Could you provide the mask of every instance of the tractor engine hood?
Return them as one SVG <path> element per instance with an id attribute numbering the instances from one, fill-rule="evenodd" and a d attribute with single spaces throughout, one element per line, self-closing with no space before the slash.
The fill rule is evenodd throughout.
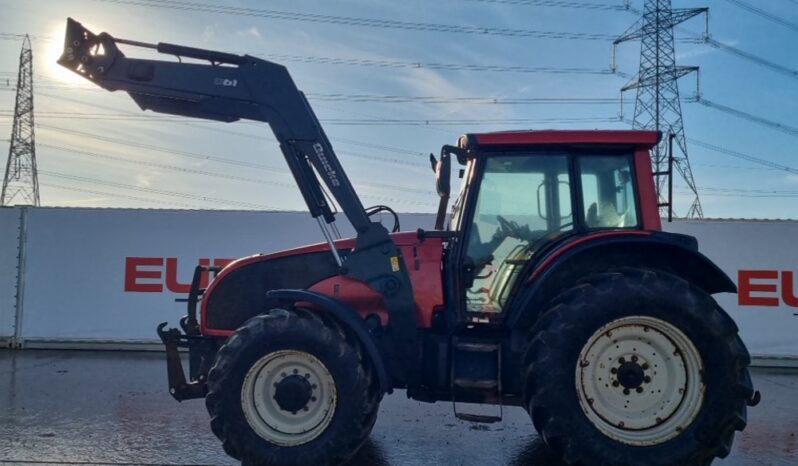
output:
<path id="1" fill-rule="evenodd" d="M 226 336 L 250 318 L 279 306 L 278 302 L 266 296 L 267 291 L 278 289 L 309 289 L 319 283 L 340 275 L 340 271 L 327 243 L 320 243 L 267 254 L 259 254 L 239 259 L 226 266 L 212 282 L 204 294 L 202 301 L 200 326 L 203 335 Z M 437 260 L 438 278 L 432 283 L 440 283 L 439 265 L 442 252 L 442 241 L 437 238 L 419 239 L 417 232 L 403 232 L 390 235 L 403 252 L 408 263 L 414 248 L 427 250 L 431 260 Z M 344 260 L 356 245 L 353 237 L 334 242 L 339 253 Z"/>

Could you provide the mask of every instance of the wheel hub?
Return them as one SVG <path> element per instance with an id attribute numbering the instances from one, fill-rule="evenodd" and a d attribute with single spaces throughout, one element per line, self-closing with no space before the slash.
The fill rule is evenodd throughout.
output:
<path id="1" fill-rule="evenodd" d="M 280 408 L 284 411 L 295 413 L 305 408 L 311 400 L 313 389 L 307 378 L 301 375 L 294 374 L 285 377 L 279 382 L 274 385 L 275 391 L 273 398 Z"/>
<path id="2" fill-rule="evenodd" d="M 319 436 L 328 427 L 334 415 L 337 402 L 337 389 L 331 373 L 321 361 L 311 354 L 295 350 L 282 350 L 265 355 L 251 366 L 244 379 L 241 392 L 241 406 L 248 423 L 258 435 L 271 443 L 282 446 L 295 446 L 309 442 Z"/>
<path id="3" fill-rule="evenodd" d="M 640 365 L 634 362 L 624 362 L 617 370 L 617 380 L 621 386 L 627 389 L 636 389 L 644 383 L 645 377 L 645 372 Z"/>
<path id="4" fill-rule="evenodd" d="M 700 354 L 687 336 L 680 330 L 668 322 L 649 316 L 629 316 L 612 321 L 594 333 L 582 349 L 576 369 L 576 388 L 582 410 L 593 425 L 604 434 L 623 443 L 641 446 L 658 444 L 676 436 L 690 425 L 700 409 L 703 401 L 704 386 L 701 375 L 703 370 Z"/>

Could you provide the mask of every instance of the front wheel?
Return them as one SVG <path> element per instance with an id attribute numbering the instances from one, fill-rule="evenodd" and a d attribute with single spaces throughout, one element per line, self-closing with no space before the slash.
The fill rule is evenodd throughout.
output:
<path id="1" fill-rule="evenodd" d="M 222 441 L 225 452 L 249 465 L 335 465 L 343 463 L 356 453 L 369 434 L 376 419 L 379 397 L 369 361 L 364 360 L 360 347 L 332 320 L 324 320 L 314 312 L 299 310 L 277 310 L 252 318 L 234 333 L 219 351 L 214 365 L 209 373 L 206 403 L 211 419 L 212 430 Z"/>
<path id="2" fill-rule="evenodd" d="M 546 442 L 570 464 L 628 466 L 705 465 L 728 454 L 735 431 L 745 428 L 746 404 L 753 392 L 748 372 L 749 356 L 737 333 L 735 324 L 710 296 L 673 275 L 647 270 L 625 269 L 617 272 L 602 274 L 565 292 L 542 317 L 531 333 L 531 341 L 525 356 L 526 398 L 534 424 Z"/>

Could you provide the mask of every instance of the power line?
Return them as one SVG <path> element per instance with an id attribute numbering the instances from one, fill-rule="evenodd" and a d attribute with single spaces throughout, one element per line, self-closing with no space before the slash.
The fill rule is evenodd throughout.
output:
<path id="1" fill-rule="evenodd" d="M 722 192 L 718 192 L 712 191 L 706 192 L 705 188 L 701 188 L 702 192 L 702 196 L 709 197 L 725 197 L 738 199 L 741 198 L 768 198 L 766 199 L 775 198 L 798 198 L 798 193 L 783 192 L 776 191 L 769 193 L 763 193 L 759 194 L 742 191 Z M 688 190 L 680 190 L 675 191 L 682 194 L 687 194 Z"/>
<path id="2" fill-rule="evenodd" d="M 320 120 L 329 125 L 356 126 L 383 126 L 387 125 L 400 126 L 472 126 L 495 125 L 540 124 L 572 124 L 617 122 L 621 121 L 616 117 L 581 117 L 577 118 L 542 118 L 538 119 L 524 118 L 471 119 L 401 119 L 381 118 L 359 119 L 331 118 Z"/>
<path id="3" fill-rule="evenodd" d="M 778 194 L 798 196 L 798 191 L 794 190 L 778 190 L 756 189 L 727 188 L 701 188 L 704 189 L 719 192 L 741 193 L 750 194 Z"/>
<path id="4" fill-rule="evenodd" d="M 768 12 L 747 2 L 740 0 L 725 0 L 747 11 L 772 22 L 776 23 L 798 32 L 798 24 L 786 20 L 774 14 Z"/>
<path id="5" fill-rule="evenodd" d="M 370 143 L 354 140 L 348 138 L 336 137 L 335 139 L 336 143 L 340 142 L 346 144 L 356 145 L 362 147 L 380 150 L 387 152 L 409 155 L 422 157 L 426 159 L 428 158 L 427 153 L 401 148 L 379 144 Z"/>
<path id="6" fill-rule="evenodd" d="M 133 196 L 117 193 L 113 193 L 102 191 L 91 190 L 82 188 L 61 185 L 49 183 L 41 183 L 39 186 L 51 188 L 104 196 L 137 201 L 138 202 L 157 203 L 172 206 L 179 206 L 197 210 L 201 209 L 201 207 L 195 205 L 182 203 L 178 201 L 167 201 Z"/>
<path id="7" fill-rule="evenodd" d="M 347 150 L 339 152 L 344 156 L 358 158 L 375 162 L 418 168 L 426 168 L 430 166 L 427 161 L 428 153 L 378 144 L 371 143 L 344 138 L 335 137 L 336 143 L 352 145 L 391 153 L 407 155 L 417 158 L 424 158 L 425 162 L 416 162 L 402 158 L 389 158 Z M 275 142 L 274 138 L 215 127 L 201 125 L 208 122 L 187 123 L 184 118 L 177 118 L 166 120 L 160 120 L 157 116 L 150 118 L 158 121 L 163 121 L 201 129 L 203 131 L 211 131 L 243 137 L 262 141 Z M 52 126 L 39 124 L 38 126 L 69 134 L 75 132 L 64 128 L 59 128 Z M 98 139 L 99 135 L 87 133 L 81 133 L 82 137 Z M 141 122 L 148 122 L 146 118 L 134 118 L 130 120 Z M 161 152 L 175 152 L 170 149 L 162 148 Z M 130 144 L 130 141 L 120 141 L 121 144 Z M 201 154 L 194 154 L 201 158 L 206 156 Z M 215 161 L 225 163 L 219 159 Z M 110 108 L 102 106 L 97 106 L 103 108 Z M 63 100 L 73 100 L 67 98 Z M 79 100 L 74 102 L 81 103 Z"/>
<path id="8" fill-rule="evenodd" d="M 220 173 L 160 163 L 135 160 L 104 154 L 100 154 L 80 149 L 48 144 L 39 144 L 40 146 L 75 154 L 79 154 L 111 161 L 169 170 L 218 178 L 271 186 L 277 186 L 294 189 L 296 184 L 247 177 Z M 427 195 L 434 194 L 429 190 L 424 190 L 382 183 L 363 182 L 355 181 L 355 184 L 382 189 L 391 189 L 411 193 L 421 193 Z M 365 194 L 361 197 L 384 201 L 423 205 L 432 205 L 432 203 Z"/>
<path id="9" fill-rule="evenodd" d="M 784 190 L 749 189 L 733 188 L 703 187 L 700 190 L 718 193 L 741 195 L 749 197 L 798 197 L 798 191 Z"/>
<path id="10" fill-rule="evenodd" d="M 135 148 L 143 149 L 185 157 L 199 160 L 210 161 L 247 168 L 254 168 L 281 173 L 285 173 L 282 169 L 252 162 L 242 161 L 222 157 L 203 154 L 177 149 L 166 148 L 141 142 L 119 139 L 55 126 L 43 124 L 36 124 L 41 128 L 59 132 L 69 135 L 98 140 Z"/>
<path id="11" fill-rule="evenodd" d="M 798 168 L 795 168 L 781 164 L 759 157 L 730 149 L 714 144 L 692 138 L 688 138 L 688 141 L 692 144 L 719 153 L 764 166 L 773 169 L 783 171 L 794 174 L 798 174 Z"/>
<path id="12" fill-rule="evenodd" d="M 501 4 L 525 6 L 568 8 L 591 10 L 616 11 L 626 11 L 631 7 L 627 4 L 592 3 L 572 1 L 548 0 L 467 0 L 478 3 Z"/>
<path id="13" fill-rule="evenodd" d="M 759 65 L 794 78 L 798 79 L 798 70 L 780 65 L 755 54 L 747 52 L 725 43 L 716 40 L 711 38 L 705 38 L 704 41 L 714 47 Z"/>
<path id="14" fill-rule="evenodd" d="M 390 95 L 360 94 L 333 94 L 307 93 L 306 96 L 313 102 L 379 103 L 392 104 L 417 103 L 433 105 L 444 104 L 475 105 L 603 105 L 619 105 L 622 101 L 616 97 L 599 98 L 557 97 L 502 97 L 480 96 L 447 97 L 441 96 L 412 96 Z M 153 119 L 150 115 L 143 113 L 104 113 L 45 111 L 37 113 L 37 115 L 56 117 L 68 117 L 72 116 L 108 118 L 125 117 L 130 117 L 146 119 Z M 9 111 L 0 111 L 0 116 L 10 115 Z M 693 102 L 694 98 L 683 100 Z M 168 120 L 176 117 L 167 116 Z"/>
<path id="15" fill-rule="evenodd" d="M 80 182 L 108 186 L 116 188 L 152 193 L 161 195 L 202 201 L 232 206 L 237 206 L 265 210 L 270 210 L 285 211 L 285 209 L 259 204 L 252 203 L 191 194 L 132 185 L 104 180 L 100 180 L 86 177 L 72 175 L 56 172 L 40 170 L 39 173 L 46 176 Z"/>
<path id="16" fill-rule="evenodd" d="M 268 171 L 282 175 L 289 174 L 287 169 L 251 162 L 240 161 L 221 157 L 175 149 L 166 148 L 149 144 L 99 135 L 48 125 L 38 124 L 39 127 L 71 135 L 75 135 L 85 138 L 89 138 L 124 146 L 149 150 L 189 158 L 206 161 L 212 161 L 225 164 Z M 412 188 L 385 183 L 378 183 L 354 180 L 357 184 L 379 188 L 388 188 L 408 192 L 414 192 L 424 194 L 432 194 L 431 190 Z M 106 158 L 115 158 L 110 156 L 83 151 L 83 154 Z M 158 168 L 181 169 L 178 167 L 162 165 Z M 247 181 L 252 179 L 238 178 L 239 181 Z M 194 169 L 182 169 L 182 171 L 190 172 Z M 59 147 L 65 150 L 75 151 L 77 149 L 70 149 Z M 208 171 L 199 174 L 210 174 Z M 293 183 L 288 185 L 290 187 L 294 187 Z M 202 171 L 193 170 L 198 173 Z"/>
<path id="17" fill-rule="evenodd" d="M 507 105 L 550 104 L 607 104 L 618 105 L 620 99 L 616 97 L 598 98 L 562 97 L 531 97 L 527 98 L 519 97 L 463 96 L 458 97 L 426 96 L 381 95 L 367 94 L 343 94 L 321 93 L 307 93 L 308 98 L 313 101 L 344 102 L 406 103 L 445 104 Z"/>
<path id="18" fill-rule="evenodd" d="M 798 127 L 791 126 L 737 109 L 702 98 L 697 102 L 706 107 L 712 108 L 731 115 L 780 131 L 793 136 L 798 136 Z"/>
<path id="19" fill-rule="evenodd" d="M 81 149 L 49 144 L 38 144 L 42 147 L 45 147 L 56 150 L 98 158 L 111 161 L 137 165 L 153 168 L 158 168 L 186 173 L 203 175 L 232 180 L 277 186 L 289 188 L 295 188 L 294 184 L 243 177 L 243 176 L 225 174 L 167 164 L 138 160 L 134 160 L 105 154 L 101 154 Z"/>
<path id="20" fill-rule="evenodd" d="M 543 67 L 508 65 L 500 65 L 457 63 L 425 62 L 392 60 L 384 60 L 353 58 L 273 54 L 264 54 L 264 58 L 280 62 L 314 63 L 322 64 L 356 66 L 425 69 L 455 71 L 484 72 L 540 73 L 545 74 L 578 74 L 601 75 L 610 75 L 614 72 L 609 69 L 604 69 L 573 67 Z"/>
<path id="21" fill-rule="evenodd" d="M 421 68 L 478 71 L 553 73 L 613 74 L 611 70 L 582 69 L 578 68 L 568 69 L 537 67 L 521 67 L 498 65 L 480 65 L 407 62 L 384 60 L 292 56 L 288 55 L 267 55 L 267 57 L 277 58 L 286 61 L 308 62 L 366 66 L 384 66 L 410 68 Z M 244 8 L 226 7 L 189 2 L 165 1 L 156 3 L 152 0 L 98 0 L 113 3 L 127 4 L 148 7 L 195 11 L 213 13 L 285 19 L 301 21 L 326 22 L 349 25 L 349 23 L 332 21 L 334 19 L 346 20 L 350 17 L 315 15 Z M 798 70 L 781 65 L 753 53 L 742 50 L 731 45 L 703 35 L 677 28 L 691 36 L 693 42 L 706 44 L 753 63 L 794 78 L 798 79 Z M 552 34 L 578 35 L 583 33 L 567 33 L 544 31 L 517 30 L 548 35 L 544 38 L 556 38 L 589 39 L 585 37 L 547 37 Z M 356 25 L 392 28 L 387 24 L 379 24 L 390 20 L 351 18 L 356 20 L 373 21 L 374 25 L 360 24 Z M 641 10 L 626 4 L 618 10 L 640 15 Z M 614 36 L 596 34 L 588 40 L 612 40 Z M 471 27 L 473 34 L 485 34 L 491 28 Z M 508 0 L 503 2 L 498 0 L 493 3 L 525 4 L 519 0 Z M 8 39 L 18 39 L 20 34 L 6 33 Z M 33 36 L 45 41 L 54 40 L 49 36 Z M 427 23 L 406 23 L 410 25 L 416 24 L 422 26 Z M 464 31 L 439 31 L 443 32 L 466 32 Z M 436 25 L 444 27 L 455 27 L 447 25 Z M 538 37 L 533 34 L 528 37 Z M 283 18 L 280 14 L 288 15 Z M 278 16 L 267 16 L 271 14 Z"/>
<path id="22" fill-rule="evenodd" d="M 711 168 L 727 169 L 744 170 L 770 170 L 772 171 L 777 169 L 769 167 L 759 166 L 748 166 L 736 165 L 714 164 L 697 162 L 693 162 L 692 166 L 699 166 Z"/>
<path id="23" fill-rule="evenodd" d="M 84 132 L 43 124 L 37 124 L 38 127 L 55 131 L 71 135 L 78 135 L 82 137 L 133 147 L 156 151 L 200 160 L 211 161 L 250 168 L 256 168 L 279 173 L 285 173 L 282 169 L 252 162 L 238 161 L 222 157 L 214 156 L 175 149 L 166 148 L 134 141 L 125 140 Z M 351 151 L 341 152 L 345 155 L 370 160 L 383 163 L 389 163 L 417 167 L 428 166 L 428 164 L 422 164 L 404 160 L 396 159 L 388 159 L 367 154 L 363 154 Z M 247 135 L 244 132 L 239 134 L 258 139 L 266 139 L 263 137 Z M 212 129 L 212 127 L 202 128 L 205 129 Z"/>
<path id="24" fill-rule="evenodd" d="M 83 150 L 48 144 L 40 144 L 40 146 L 72 153 L 86 155 L 97 158 L 119 162 L 202 175 L 266 185 L 274 185 L 291 188 L 295 188 L 293 184 L 262 180 L 234 175 L 230 175 L 158 163 L 127 159 L 103 154 L 99 154 Z M 355 184 L 363 185 L 383 189 L 394 189 L 411 193 L 433 194 L 429 191 L 382 183 L 361 182 L 355 181 Z M 433 205 L 428 202 L 416 201 L 405 199 L 365 194 L 361 197 L 383 201 L 419 205 Z M 238 202 L 239 205 L 247 207 L 264 207 L 256 204 L 202 197 L 201 200 L 208 200 L 214 202 L 232 204 Z M 41 172 L 54 176 L 69 179 L 83 180 L 83 178 L 65 174 L 52 172 Z M 125 187 L 129 189 L 134 188 L 129 185 L 124 185 L 98 180 L 93 181 L 111 186 Z M 159 190 L 147 190 L 151 192 L 172 195 L 178 194 Z M 191 196 L 180 193 L 181 197 Z"/>
<path id="25" fill-rule="evenodd" d="M 264 9 L 236 7 L 172 0 L 99 0 L 104 2 L 156 8 L 170 9 L 273 19 L 377 28 L 451 33 L 515 37 L 526 37 L 542 39 L 593 40 L 612 40 L 615 36 L 604 34 L 576 32 L 550 31 L 541 31 L 537 30 L 458 25 L 448 24 L 415 22 L 369 18 L 301 13 Z"/>
<path id="26" fill-rule="evenodd" d="M 512 65 L 456 63 L 391 60 L 368 59 L 362 58 L 316 56 L 281 54 L 258 54 L 264 58 L 277 62 L 291 62 L 298 63 L 390 68 L 426 69 L 452 71 L 486 72 L 527 73 L 552 74 L 618 75 L 622 77 L 627 77 L 625 73 L 604 68 L 565 67 L 528 66 Z M 86 87 L 80 90 L 95 90 Z"/>
<path id="27" fill-rule="evenodd" d="M 76 114 L 72 115 L 66 114 L 54 114 L 42 111 L 41 115 L 37 115 L 37 120 L 65 119 L 70 120 L 94 120 L 117 121 L 148 121 L 167 122 L 172 121 L 176 122 L 180 121 L 180 117 L 156 116 L 150 118 L 119 114 Z M 11 118 L 7 113 L 0 112 L 0 118 Z"/>
<path id="28" fill-rule="evenodd" d="M 381 118 L 333 118 L 319 119 L 329 126 L 385 126 L 389 125 L 404 126 L 472 126 L 525 124 L 570 124 L 593 123 L 611 123 L 620 121 L 618 117 L 565 117 L 561 118 L 507 118 L 485 119 L 403 119 Z M 95 114 L 87 114 L 83 115 L 77 114 L 57 114 L 50 117 L 74 120 L 152 121 L 169 121 L 180 122 L 183 117 L 170 117 L 166 116 L 142 117 L 123 115 Z M 45 113 L 41 118 L 45 120 L 47 116 Z"/>
<path id="29" fill-rule="evenodd" d="M 688 142 L 697 146 L 764 166 L 768 168 L 798 174 L 798 169 L 776 163 L 762 158 L 725 148 L 718 145 L 692 138 L 687 138 Z M 342 138 L 334 138 L 337 142 L 345 144 L 353 144 L 372 149 L 427 158 L 428 154 L 421 152 L 415 152 L 400 148 Z M 129 146 L 133 141 L 100 139 L 99 135 L 79 132 L 47 125 L 38 125 L 46 129 L 50 129 L 68 134 L 76 134 L 82 137 L 87 137 Z M 357 154 L 357 156 L 371 159 L 378 162 L 395 163 L 402 163 L 417 167 L 427 167 L 426 163 L 413 163 L 396 159 L 389 159 L 363 154 Z M 223 130 L 223 132 L 254 139 L 272 141 L 271 139 L 261 136 L 233 131 Z M 151 146 L 145 148 L 161 152 L 174 153 L 172 149 Z M 256 164 L 258 168 L 283 173 L 279 168 Z M 191 154 L 205 161 L 207 155 L 199 154 Z M 228 159 L 214 160 L 222 163 L 228 163 Z M 208 127 L 203 129 L 213 130 Z M 232 165 L 238 165 L 235 161 Z M 347 152 L 347 156 L 352 154 Z M 45 146 L 47 144 L 38 144 Z M 77 149 L 68 149 L 74 151 Z M 189 169 L 180 169 L 184 171 Z"/>
<path id="30" fill-rule="evenodd" d="M 686 141 L 692 144 L 712 151 L 744 160 L 776 170 L 785 171 L 792 173 L 798 174 L 798 169 L 774 162 L 763 158 L 726 148 L 719 145 L 703 141 L 693 138 L 686 138 Z M 632 124 L 630 120 L 622 120 L 628 124 Z"/>
<path id="31" fill-rule="evenodd" d="M 621 100 L 617 97 L 510 97 L 488 96 L 433 96 L 369 94 L 327 93 L 307 92 L 305 94 L 311 101 L 369 103 L 407 103 L 499 105 L 552 104 L 558 105 L 567 104 L 594 104 L 603 105 L 607 104 L 618 105 Z M 70 85 L 61 85 L 57 87 L 49 87 L 45 84 L 36 86 L 39 88 L 49 88 L 90 90 L 100 92 L 106 92 L 101 89 L 89 88 Z M 129 115 L 147 117 L 144 113 L 125 112 Z M 43 113 L 52 114 L 68 114 L 71 112 L 57 112 L 51 111 Z M 692 97 L 684 100 L 695 101 Z M 72 100 L 76 102 L 83 103 L 83 101 Z"/>
<path id="32" fill-rule="evenodd" d="M 0 32 L 0 40 L 23 40 L 27 36 L 34 40 L 49 41 L 53 39 L 51 36 L 19 33 Z"/>
<path id="33" fill-rule="evenodd" d="M 387 159 L 371 155 L 361 154 L 349 151 L 343 154 L 360 158 L 376 160 L 377 161 L 419 167 L 421 166 L 428 167 L 428 163 L 426 163 L 427 153 L 408 149 L 395 147 L 382 144 L 377 144 L 345 138 L 335 138 L 336 142 L 394 153 L 408 155 L 415 157 L 423 157 L 426 162 L 422 164 L 400 159 Z M 201 129 L 204 131 L 211 131 L 259 140 L 273 142 L 277 140 L 271 137 L 246 133 L 218 127 L 216 123 L 212 126 L 206 126 L 198 124 L 203 122 L 190 123 L 185 118 L 175 122 L 182 125 Z M 37 95 L 96 108 L 113 111 L 120 111 L 115 108 L 99 104 L 52 94 L 38 92 Z M 140 112 L 121 111 L 121 112 L 131 115 L 140 115 Z M 64 131 L 69 131 L 62 128 L 60 129 Z"/>
<path id="34" fill-rule="evenodd" d="M 517 103 L 589 103 L 602 104 L 607 103 L 618 104 L 615 98 L 541 98 L 503 99 L 491 97 L 461 97 L 449 98 L 429 96 L 396 96 L 364 95 L 359 97 L 361 101 L 390 102 L 394 103 L 418 101 L 428 103 L 459 102 L 486 104 L 491 102 L 512 104 Z M 54 112 L 41 112 L 39 116 L 75 119 L 125 119 L 128 115 L 131 120 L 138 120 L 145 121 L 149 120 L 162 121 L 157 119 L 164 117 L 136 114 L 131 112 L 118 114 L 98 113 L 64 112 L 52 111 Z M 384 151 L 411 155 L 426 158 L 426 154 L 422 152 L 415 152 L 405 149 L 342 138 L 336 138 L 336 140 L 346 144 L 352 144 Z M 343 100 L 349 98 L 357 98 L 357 95 L 334 94 L 309 94 L 324 100 Z M 275 139 L 231 131 L 223 131 L 236 135 L 271 141 Z M 357 154 L 354 156 L 369 157 L 380 162 L 402 162 L 394 159 L 388 160 L 362 154 Z M 713 105 L 723 110 L 729 108 L 705 100 L 707 106 Z M 183 122 L 183 118 L 166 117 L 171 121 Z M 785 126 L 779 123 L 771 123 L 780 129 Z M 682 100 L 693 102 L 697 100 L 690 98 Z M 558 120 L 534 120 L 550 122 Z M 65 99 L 81 103 L 85 102 L 69 99 Z M 422 120 L 412 120 L 413 124 Z M 614 118 L 605 119 L 614 122 Z M 417 167 L 421 164 L 412 164 Z M 109 107 L 99 106 L 104 109 Z M 213 128 L 201 128 L 204 130 Z"/>

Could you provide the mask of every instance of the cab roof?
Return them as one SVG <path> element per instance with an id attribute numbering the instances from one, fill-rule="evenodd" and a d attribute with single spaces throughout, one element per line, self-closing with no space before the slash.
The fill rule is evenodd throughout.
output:
<path id="1" fill-rule="evenodd" d="M 621 146 L 633 146 L 648 149 L 659 143 L 661 133 L 656 131 L 642 130 L 527 130 L 484 133 L 469 133 L 460 137 L 458 146 L 463 149 L 472 149 L 498 147 L 511 147 L 544 145 L 548 146 L 557 145 L 598 145 Z"/>

